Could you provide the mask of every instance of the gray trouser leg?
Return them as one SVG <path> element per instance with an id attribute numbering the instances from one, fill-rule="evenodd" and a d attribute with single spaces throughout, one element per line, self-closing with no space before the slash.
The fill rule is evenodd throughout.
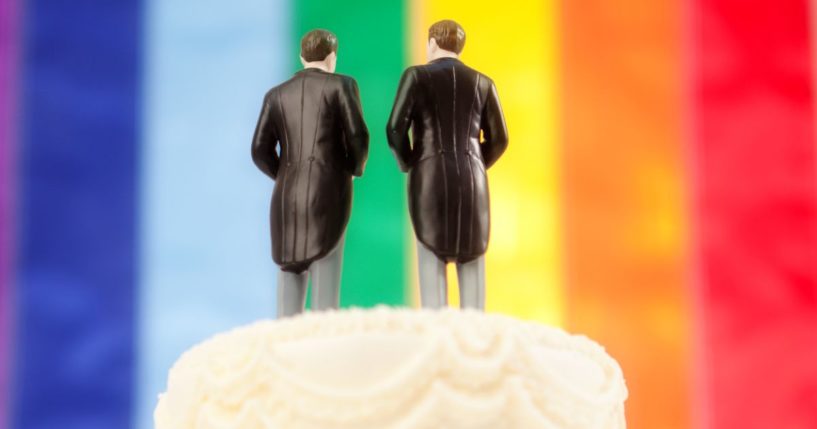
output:
<path id="1" fill-rule="evenodd" d="M 485 270 L 484 255 L 478 258 L 465 264 L 457 264 L 457 268 L 461 308 L 468 308 L 484 310 L 485 302 Z"/>
<path id="2" fill-rule="evenodd" d="M 441 260 L 430 250 L 418 240 L 417 245 L 419 278 L 421 297 L 421 305 L 425 308 L 440 308 L 447 305 L 447 299 L 446 266 L 445 262 Z"/>
<path id="3" fill-rule="evenodd" d="M 292 316 L 300 313 L 304 310 L 306 288 L 307 288 L 308 273 L 305 271 L 299 274 L 280 270 L 278 275 L 277 308 L 277 317 L 282 318 Z"/>
<path id="4" fill-rule="evenodd" d="M 343 250 L 345 237 L 341 237 L 336 247 L 328 254 L 323 258 L 312 263 L 309 268 L 312 282 L 312 300 L 311 305 L 313 310 L 337 309 L 339 306 L 339 292 L 342 270 L 342 264 Z"/>
<path id="5" fill-rule="evenodd" d="M 342 259 L 345 236 L 342 236 L 335 248 L 327 255 L 311 264 L 306 271 L 297 274 L 280 270 L 278 276 L 277 310 L 278 318 L 293 316 L 304 311 L 306 292 L 310 275 L 312 280 L 312 310 L 320 310 L 338 308 L 339 304 L 339 289 L 341 277 Z"/>

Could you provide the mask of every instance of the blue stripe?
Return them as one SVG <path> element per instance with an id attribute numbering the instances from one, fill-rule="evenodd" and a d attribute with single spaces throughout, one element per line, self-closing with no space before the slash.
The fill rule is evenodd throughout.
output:
<path id="1" fill-rule="evenodd" d="M 16 295 L 17 341 L 13 418 L 14 429 L 103 429 L 126 428 L 130 423 L 134 356 L 135 236 L 138 97 L 140 41 L 140 6 L 138 0 L 31 0 L 25 3 L 23 34 L 23 113 L 18 224 L 19 240 Z"/>
<path id="2" fill-rule="evenodd" d="M 141 244 L 139 370 L 137 428 L 152 429 L 152 413 L 158 393 L 164 390 L 169 368 L 184 350 L 214 333 L 261 318 L 274 316 L 275 268 L 270 255 L 268 214 L 272 182 L 256 169 L 250 160 L 250 142 L 265 91 L 289 76 L 292 52 L 289 34 L 289 6 L 287 1 L 239 0 L 228 2 L 192 0 L 149 0 L 146 8 L 143 161 L 140 210 L 142 222 Z"/>

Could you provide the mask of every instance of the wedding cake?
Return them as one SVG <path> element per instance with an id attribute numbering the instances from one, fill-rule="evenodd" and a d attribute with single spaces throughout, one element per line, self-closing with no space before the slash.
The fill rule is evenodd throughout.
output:
<path id="1" fill-rule="evenodd" d="M 311 313 L 276 321 L 262 321 L 217 335 L 185 352 L 170 371 L 167 392 L 161 395 L 155 413 L 155 429 L 221 429 L 336 428 L 343 429 L 388 428 L 490 428 L 625 429 L 624 407 L 627 391 L 619 365 L 598 344 L 583 336 L 571 335 L 559 329 L 495 314 L 458 310 L 415 310 L 380 307 L 369 310 L 358 309 Z"/>

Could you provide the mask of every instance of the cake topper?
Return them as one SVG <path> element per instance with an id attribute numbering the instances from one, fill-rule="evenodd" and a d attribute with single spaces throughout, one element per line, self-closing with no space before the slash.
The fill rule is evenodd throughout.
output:
<path id="1" fill-rule="evenodd" d="M 369 134 L 363 118 L 357 83 L 353 78 L 334 73 L 337 56 L 337 37 L 327 30 L 317 29 L 306 33 L 301 40 L 301 61 L 304 68 L 288 80 L 266 93 L 252 143 L 252 158 L 256 166 L 274 181 L 270 214 L 272 258 L 279 267 L 277 300 L 278 318 L 303 312 L 308 279 L 312 279 L 312 309 L 319 310 L 338 307 L 344 237 L 351 210 L 352 176 L 362 176 L 368 154 Z"/>
<path id="2" fill-rule="evenodd" d="M 446 263 L 456 262 L 462 308 L 484 309 L 485 301 L 484 253 L 487 249 L 489 234 L 489 205 L 486 169 L 495 163 L 507 147 L 508 134 L 495 86 L 491 79 L 461 62 L 459 58 L 466 40 L 464 29 L 454 21 L 442 20 L 429 27 L 427 51 L 429 63 L 408 68 L 402 75 L 387 128 L 387 139 L 401 170 L 408 173 L 408 205 L 417 240 L 420 290 L 422 307 L 435 308 L 447 305 Z"/>

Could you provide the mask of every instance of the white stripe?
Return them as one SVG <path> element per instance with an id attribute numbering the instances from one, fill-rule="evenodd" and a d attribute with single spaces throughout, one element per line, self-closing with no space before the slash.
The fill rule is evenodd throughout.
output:
<path id="1" fill-rule="evenodd" d="M 168 369 L 186 348 L 215 333 L 260 318 L 273 316 L 275 270 L 270 253 L 268 216 L 272 182 L 253 166 L 250 156 L 251 138 L 265 91 L 288 76 L 296 47 L 291 46 L 289 3 L 285 0 L 238 0 L 227 2 L 208 0 L 146 1 L 144 56 L 143 143 L 141 179 L 141 225 L 138 368 L 136 378 L 135 428 L 152 429 L 152 414 L 158 392 L 164 391 Z"/>

